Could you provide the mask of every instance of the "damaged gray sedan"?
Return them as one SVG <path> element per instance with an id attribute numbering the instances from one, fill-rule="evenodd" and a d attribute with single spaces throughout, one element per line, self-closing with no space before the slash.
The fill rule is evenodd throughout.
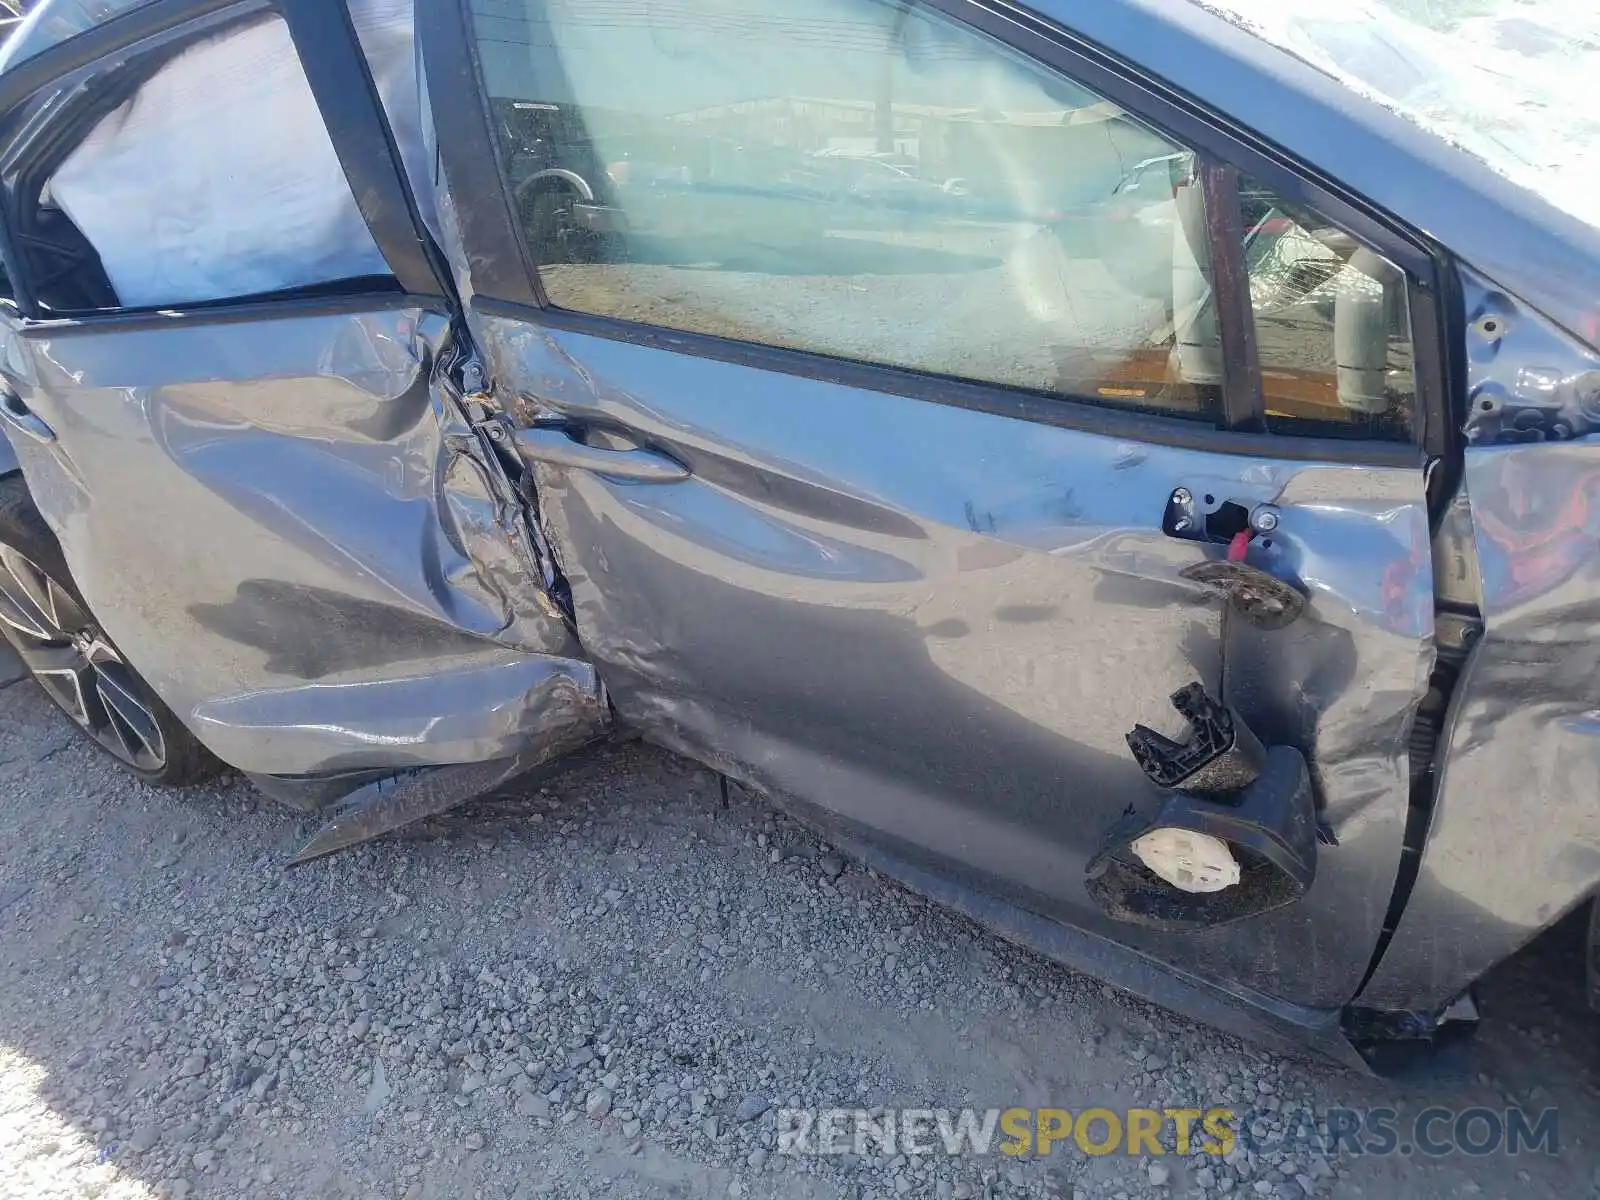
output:
<path id="1" fill-rule="evenodd" d="M 1600 887 L 1600 451 L 1600 233 L 1588 223 L 1310 64 L 1182 0 L 1016 6 L 977 0 L 347 0 L 45 0 L 0 53 L 0 629 L 53 702 L 96 743 L 151 783 L 183 786 L 228 767 L 324 819 L 298 860 L 322 856 L 472 798 L 616 734 L 642 734 L 774 799 L 883 872 L 1058 960 L 1205 1020 L 1358 1063 L 1473 1023 L 1473 981 Z"/>

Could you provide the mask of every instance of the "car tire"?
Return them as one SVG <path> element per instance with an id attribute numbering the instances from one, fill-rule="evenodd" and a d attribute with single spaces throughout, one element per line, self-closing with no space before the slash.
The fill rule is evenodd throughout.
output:
<path id="1" fill-rule="evenodd" d="M 34 681 L 89 741 L 144 781 L 161 787 L 189 787 L 217 776 L 224 768 L 191 734 L 101 631 L 70 573 L 58 542 L 34 504 L 22 475 L 0 479 L 0 637 L 21 656 Z M 41 670 L 50 661 L 60 669 Z"/>

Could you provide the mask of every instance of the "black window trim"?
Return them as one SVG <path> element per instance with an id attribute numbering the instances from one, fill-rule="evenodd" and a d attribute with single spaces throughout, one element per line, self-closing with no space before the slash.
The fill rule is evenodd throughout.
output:
<path id="1" fill-rule="evenodd" d="M 1217 288 L 1219 306 L 1236 314 L 1224 343 L 1226 412 L 1217 425 L 1173 415 L 1157 415 L 1063 395 L 939 375 L 562 309 L 550 303 L 511 204 L 511 192 L 496 154 L 492 122 L 468 0 L 418 4 L 418 34 L 445 176 L 452 194 L 474 199 L 455 208 L 461 240 L 471 264 L 475 311 L 565 330 L 939 402 L 1109 436 L 1230 454 L 1379 466 L 1424 465 L 1427 459 L 1456 453 L 1444 340 L 1448 323 L 1439 299 L 1450 268 L 1448 256 L 1419 233 L 1237 125 L 1042 16 L 996 0 L 919 0 L 923 5 L 1089 88 L 1194 152 L 1202 165 L 1217 168 L 1208 186 L 1225 188 L 1243 172 L 1279 194 L 1316 211 L 1396 264 L 1407 280 L 1417 402 L 1416 439 L 1411 444 L 1263 432 L 1259 374 L 1247 281 L 1232 271 Z M 1213 244 L 1213 265 L 1239 253 Z M 1214 240 L 1223 227 L 1208 215 Z"/>
<path id="2" fill-rule="evenodd" d="M 119 58 L 129 60 L 184 42 L 197 32 L 203 35 L 270 13 L 283 19 L 358 208 L 395 281 L 395 286 L 372 291 L 373 298 L 387 303 L 400 294 L 425 300 L 452 296 L 447 268 L 425 229 L 406 181 L 381 102 L 344 0 L 152 0 L 41 52 L 0 78 L 0 113 L 6 119 L 62 78 Z M 41 311 L 29 290 L 25 266 L 8 232 L 0 229 L 0 248 L 24 323 L 58 328 L 65 324 L 113 324 L 149 315 L 163 322 L 213 316 L 230 303 L 254 309 L 265 303 L 313 304 L 336 297 L 316 295 L 317 285 L 286 290 L 281 296 L 241 296 L 201 302 L 119 308 L 71 314 Z M 3 196 L 8 227 L 16 196 Z M 327 281 L 331 290 L 346 281 Z"/>
<path id="3" fill-rule="evenodd" d="M 111 332 L 190 328 L 416 309 L 447 315 L 451 307 L 440 297 L 408 294 L 394 289 L 340 294 L 271 294 L 169 309 L 129 309 L 79 315 L 65 315 L 22 321 L 18 335 L 26 340 L 93 335 Z"/>
<path id="4" fill-rule="evenodd" d="M 1198 164 L 1210 253 L 1212 293 L 1217 307 L 1223 357 L 1222 424 L 1228 430 L 1263 433 L 1267 431 L 1264 391 L 1256 338 L 1254 310 L 1245 260 L 1238 169 L 1201 153 Z"/>

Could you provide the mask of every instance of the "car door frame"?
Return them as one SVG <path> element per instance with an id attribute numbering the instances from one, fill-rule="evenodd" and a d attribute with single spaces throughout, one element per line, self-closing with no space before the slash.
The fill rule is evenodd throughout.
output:
<path id="1" fill-rule="evenodd" d="M 1088 401 L 966 381 L 783 347 L 774 347 L 561 309 L 550 302 L 510 204 L 510 189 L 495 152 L 492 117 L 482 92 L 467 0 L 445 0 L 418 8 L 418 30 L 430 91 L 449 85 L 451 103 L 433 105 L 437 145 L 453 193 L 479 199 L 454 206 L 459 238 L 471 251 L 472 285 L 469 310 L 703 356 L 1113 437 L 1237 455 L 1389 466 L 1449 458 L 1459 448 L 1451 382 L 1461 369 L 1451 355 L 1452 310 L 1460 307 L 1450 256 L 1423 234 L 1333 183 L 1283 152 L 1058 25 L 993 0 L 918 0 L 922 5 L 1086 86 L 1198 154 L 1224 192 L 1246 173 L 1286 199 L 1314 210 L 1376 250 L 1404 272 L 1414 346 L 1418 423 L 1415 445 L 1261 433 L 1261 391 L 1242 378 L 1238 349 L 1225 345 L 1226 391 L 1251 392 L 1248 404 L 1230 408 L 1221 427 L 1134 412 Z M 1226 225 L 1214 219 L 1209 232 L 1219 304 L 1224 312 L 1249 312 L 1247 285 L 1240 270 L 1227 272 L 1224 264 L 1239 257 Z"/>
<path id="2" fill-rule="evenodd" d="M 1218 427 L 1047 395 L 560 309 L 550 304 L 509 200 L 511 191 L 500 165 L 466 0 L 419 9 L 419 31 L 441 162 L 450 192 L 475 199 L 455 206 L 455 227 L 472 274 L 466 312 L 542 326 L 1132 441 L 1233 455 L 1418 469 L 1432 531 L 1436 531 L 1460 475 L 1461 447 L 1454 396 L 1462 395 L 1461 300 L 1451 254 L 1419 231 L 1243 127 L 1049 19 L 993 0 L 924 0 L 925 6 L 1087 86 L 1198 154 L 1212 212 L 1238 210 L 1224 205 L 1242 173 L 1343 228 L 1403 269 L 1414 349 L 1417 416 L 1413 443 L 1384 443 L 1262 433 L 1260 383 L 1244 373 L 1254 349 L 1225 341 L 1226 390 L 1247 389 L 1250 405 L 1231 407 Z M 1280 1033 L 1289 1024 L 1304 1042 L 1308 1024 L 1323 1023 L 1313 1038 L 1331 1055 L 1348 1056 L 1350 1043 L 1316 1014 L 1258 994 L 1217 988 L 1156 963 L 1136 950 L 1042 919 L 921 868 L 875 856 L 907 883 L 1065 961 L 1087 964 L 1131 988 L 1216 1022 L 1244 1002 L 1252 1032 Z M 1240 256 L 1237 223 L 1211 217 L 1210 234 L 1219 308 L 1254 327 Z M 1431 781 L 1413 774 L 1403 852 L 1412 853 L 1417 807 L 1431 804 Z M 1385 930 L 1372 947 L 1369 977 L 1410 884 L 1403 863 L 1394 880 Z M 873 862 L 873 848 L 859 844 L 853 847 Z"/>

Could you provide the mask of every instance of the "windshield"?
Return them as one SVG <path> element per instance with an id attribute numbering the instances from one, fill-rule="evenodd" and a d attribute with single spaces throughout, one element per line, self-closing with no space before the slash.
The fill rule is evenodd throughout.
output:
<path id="1" fill-rule="evenodd" d="M 1595 81 L 1600 78 L 1600 6 L 1563 0 L 1270 0 L 1194 0 L 1482 160 L 1499 173 L 1589 224 L 1600 228 L 1600 105 L 1595 104 Z"/>

